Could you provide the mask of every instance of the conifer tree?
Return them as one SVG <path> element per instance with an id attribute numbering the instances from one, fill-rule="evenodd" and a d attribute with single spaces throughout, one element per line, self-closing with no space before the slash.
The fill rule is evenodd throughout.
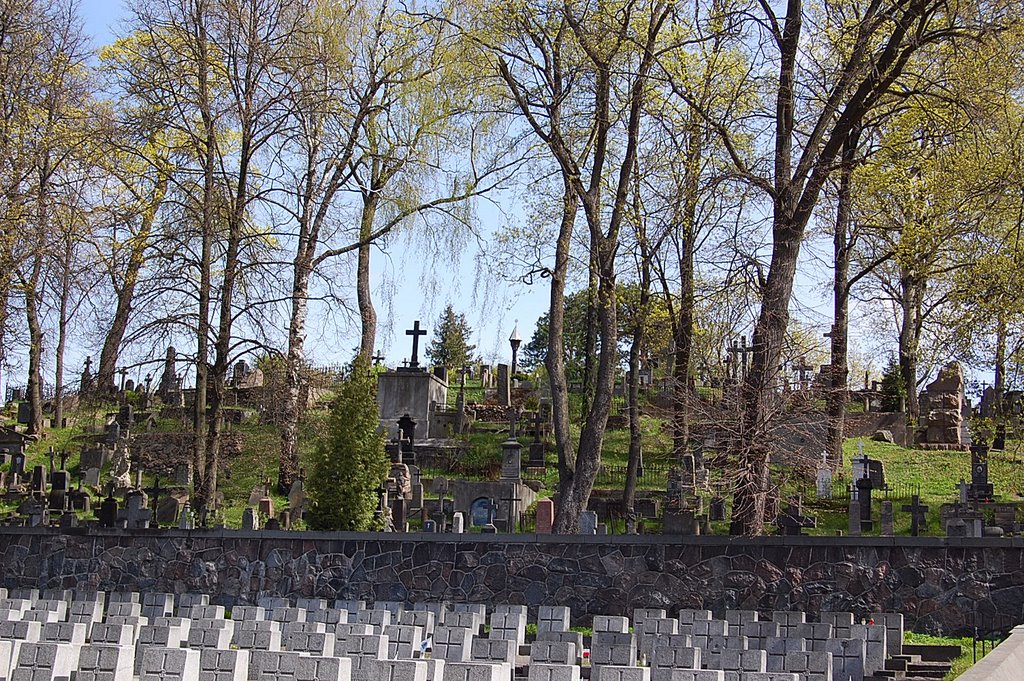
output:
<path id="1" fill-rule="evenodd" d="M 385 435 L 380 432 L 374 380 L 364 362 L 356 361 L 350 376 L 343 383 L 331 409 L 326 436 L 316 447 L 307 487 L 311 503 L 307 518 L 310 529 L 360 531 L 383 529 L 383 522 L 374 514 L 378 503 L 376 490 L 387 477 L 390 466 L 384 450 Z"/>
<path id="2" fill-rule="evenodd" d="M 434 336 L 427 349 L 427 356 L 431 363 L 437 366 L 443 366 L 453 370 L 467 365 L 476 346 L 467 343 L 472 332 L 463 314 L 456 314 L 449 303 L 435 325 Z"/>

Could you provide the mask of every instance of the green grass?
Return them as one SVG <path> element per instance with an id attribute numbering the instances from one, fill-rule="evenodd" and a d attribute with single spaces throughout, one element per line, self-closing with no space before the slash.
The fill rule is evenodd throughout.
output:
<path id="1" fill-rule="evenodd" d="M 961 655 L 952 661 L 952 667 L 949 673 L 944 677 L 944 681 L 955 679 L 962 674 L 975 663 L 974 653 L 975 649 L 975 643 L 971 637 L 955 638 L 940 637 L 910 632 L 904 632 L 904 643 L 908 644 L 929 645 L 953 645 L 960 646 L 962 651 Z M 996 645 L 996 641 L 987 640 L 983 642 L 977 641 L 977 659 L 979 660 Z"/>
<path id="2" fill-rule="evenodd" d="M 859 456 L 861 443 L 864 454 L 883 463 L 886 482 L 891 486 L 900 484 L 920 486 L 921 503 L 928 506 L 927 529 L 920 534 L 930 536 L 941 536 L 943 532 L 940 523 L 940 508 L 942 504 L 955 502 L 958 498 L 958 483 L 961 478 L 970 481 L 970 452 L 917 450 L 864 438 L 851 438 L 844 443 L 844 468 L 835 478 L 836 489 L 851 483 L 852 475 L 852 460 Z M 997 497 L 1007 501 L 1019 501 L 1024 484 L 1024 473 L 1019 442 L 1010 442 L 1006 452 L 994 452 L 990 454 L 989 479 L 994 484 Z M 848 527 L 846 500 L 817 500 L 812 483 L 802 483 L 799 488 L 808 513 L 817 517 L 819 526 L 807 533 L 821 535 L 833 535 L 838 530 L 846 531 Z M 909 499 L 894 500 L 894 528 L 897 535 L 910 535 L 910 514 L 902 511 L 903 503 L 909 504 Z M 876 494 L 872 497 L 876 535 L 880 529 L 880 506 L 881 496 Z"/>

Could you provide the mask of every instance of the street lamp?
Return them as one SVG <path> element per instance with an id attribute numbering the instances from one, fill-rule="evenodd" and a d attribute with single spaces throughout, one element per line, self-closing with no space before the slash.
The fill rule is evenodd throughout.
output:
<path id="1" fill-rule="evenodd" d="M 519 348 L 522 342 L 522 338 L 521 338 L 517 323 L 516 324 L 509 339 L 512 352 L 511 371 L 511 375 L 515 377 L 517 366 L 517 357 Z"/>

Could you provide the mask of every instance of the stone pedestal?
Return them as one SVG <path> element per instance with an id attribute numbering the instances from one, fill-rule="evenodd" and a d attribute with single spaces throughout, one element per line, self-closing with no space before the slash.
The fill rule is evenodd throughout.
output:
<path id="1" fill-rule="evenodd" d="M 447 403 L 448 384 L 434 374 L 420 371 L 393 371 L 379 374 L 377 380 L 377 396 L 381 425 L 387 432 L 387 440 L 398 439 L 398 431 L 397 420 L 407 414 L 417 423 L 427 427 L 428 433 L 416 433 L 421 437 L 447 437 L 447 432 L 439 433 L 429 432 L 433 414 L 435 409 L 444 409 Z"/>

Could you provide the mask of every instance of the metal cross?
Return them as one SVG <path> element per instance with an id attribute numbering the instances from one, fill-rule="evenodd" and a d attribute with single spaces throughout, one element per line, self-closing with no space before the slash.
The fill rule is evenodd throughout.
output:
<path id="1" fill-rule="evenodd" d="M 420 321 L 416 319 L 412 329 L 405 331 L 406 335 L 411 335 L 413 340 L 411 360 L 409 364 L 410 368 L 418 368 L 418 352 L 419 336 L 425 336 L 427 333 L 426 329 L 420 329 Z"/>

